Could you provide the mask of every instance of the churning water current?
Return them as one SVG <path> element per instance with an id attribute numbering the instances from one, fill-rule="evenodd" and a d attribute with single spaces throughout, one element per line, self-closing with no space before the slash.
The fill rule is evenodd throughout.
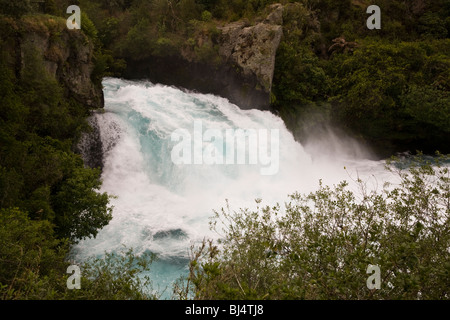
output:
<path id="1" fill-rule="evenodd" d="M 139 252 L 151 251 L 159 256 L 158 261 L 152 265 L 151 276 L 155 289 L 167 289 L 164 298 L 170 295 L 172 282 L 187 271 L 188 255 L 190 245 L 207 237 L 216 237 L 209 229 L 209 219 L 213 214 L 213 210 L 219 210 L 226 205 L 227 198 L 232 209 L 237 210 L 244 207 L 252 208 L 256 206 L 254 199 L 261 198 L 264 204 L 283 203 L 292 192 L 308 193 L 317 189 L 321 178 L 325 184 L 335 184 L 343 180 L 356 179 L 357 175 L 382 185 L 384 171 L 382 162 L 363 159 L 357 145 L 339 139 L 331 134 L 324 140 L 304 147 L 295 140 L 280 118 L 267 111 L 243 110 L 220 97 L 183 91 L 179 89 L 143 81 L 127 81 L 108 77 L 103 81 L 105 98 L 105 112 L 95 114 L 103 147 L 104 166 L 102 175 L 103 185 L 101 191 L 118 197 L 110 201 L 114 207 L 112 220 L 95 238 L 81 241 L 75 248 L 78 261 L 93 256 L 100 256 L 105 252 L 120 250 L 125 246 Z M 277 130 L 279 137 L 277 147 L 279 161 L 276 174 L 261 175 L 262 163 L 226 164 L 175 164 L 171 152 L 177 143 L 171 140 L 173 133 L 181 129 L 194 135 L 195 123 L 201 123 L 203 131 L 211 129 L 221 132 L 232 129 Z M 202 151 L 212 143 L 204 142 Z M 224 152 L 225 147 L 215 152 Z"/>

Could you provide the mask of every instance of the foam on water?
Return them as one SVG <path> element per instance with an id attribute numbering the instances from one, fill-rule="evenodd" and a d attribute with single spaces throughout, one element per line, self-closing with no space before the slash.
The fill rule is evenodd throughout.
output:
<path id="1" fill-rule="evenodd" d="M 218 210 L 225 205 L 225 200 L 229 199 L 232 208 L 255 207 L 254 199 L 260 198 L 268 204 L 285 201 L 288 195 L 296 191 L 307 193 L 317 189 L 320 178 L 326 184 L 332 184 L 349 178 L 349 172 L 355 179 L 357 171 L 361 177 L 383 173 L 383 163 L 338 155 L 348 154 L 349 145 L 342 144 L 335 138 L 329 140 L 337 152 L 331 153 L 326 145 L 322 145 L 324 157 L 312 157 L 290 134 L 281 119 L 271 113 L 257 110 L 242 110 L 220 97 L 187 92 L 172 87 L 157 85 L 142 81 L 127 81 L 111 78 L 104 80 L 105 112 L 96 115 L 103 145 L 104 163 L 102 191 L 118 197 L 110 202 L 114 207 L 112 220 L 95 238 L 82 241 L 77 245 L 76 250 L 79 259 L 121 249 L 124 245 L 139 252 L 150 251 L 159 255 L 161 261 L 154 265 L 151 276 L 156 284 L 162 288 L 171 284 L 185 269 L 190 244 L 207 236 L 215 236 L 210 232 L 208 223 L 214 209 Z M 279 172 L 271 176 L 261 176 L 258 165 L 175 165 L 171 159 L 171 151 L 174 145 L 170 136 L 176 129 L 185 129 L 192 133 L 195 120 L 201 120 L 205 129 L 278 129 L 280 134 Z M 314 154 L 322 152 L 316 148 Z"/>

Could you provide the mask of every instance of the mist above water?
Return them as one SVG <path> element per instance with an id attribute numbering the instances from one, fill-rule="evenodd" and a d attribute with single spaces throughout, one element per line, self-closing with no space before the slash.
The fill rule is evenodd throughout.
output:
<path id="1" fill-rule="evenodd" d="M 128 81 L 112 78 L 104 79 L 105 112 L 95 115 L 100 131 L 104 161 L 102 191 L 118 197 L 110 201 L 114 207 L 112 220 L 95 238 L 81 241 L 75 249 L 78 259 L 118 250 L 125 246 L 139 252 L 150 251 L 158 254 L 160 261 L 153 268 L 152 277 L 158 286 L 167 286 L 186 270 L 189 246 L 193 242 L 201 241 L 205 237 L 213 237 L 208 222 L 214 211 L 224 207 L 228 198 L 232 210 L 244 207 L 255 208 L 255 198 L 261 198 L 264 204 L 283 203 L 292 192 L 310 193 L 318 188 L 320 178 L 329 185 L 345 180 L 375 176 L 380 177 L 384 172 L 382 162 L 366 160 L 368 153 L 354 141 L 340 138 L 330 129 L 316 139 L 309 139 L 305 147 L 296 142 L 280 118 L 267 111 L 251 110 L 242 110 L 225 99 L 216 96 L 187 92 L 172 87 L 157 85 L 144 81 Z M 261 165 L 239 164 L 173 164 L 171 152 L 175 144 L 171 139 L 172 133 L 181 128 L 193 133 L 195 121 L 201 121 L 204 129 L 224 130 L 231 129 L 279 130 L 279 169 L 276 175 L 260 175 Z"/>

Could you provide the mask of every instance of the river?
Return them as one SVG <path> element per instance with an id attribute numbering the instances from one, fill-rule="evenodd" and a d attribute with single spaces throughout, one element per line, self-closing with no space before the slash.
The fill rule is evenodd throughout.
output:
<path id="1" fill-rule="evenodd" d="M 112 220 L 95 238 L 81 241 L 75 248 L 78 260 L 127 247 L 132 248 L 138 253 L 149 251 L 158 254 L 158 261 L 153 264 L 150 274 L 156 290 L 164 291 L 162 298 L 170 298 L 172 282 L 187 272 L 189 248 L 192 243 L 197 243 L 205 237 L 217 237 L 209 230 L 209 222 L 214 210 L 220 210 L 228 200 L 231 208 L 236 210 L 242 207 L 254 208 L 256 204 L 254 200 L 259 198 L 266 204 L 283 203 L 292 192 L 308 193 L 317 189 L 320 180 L 329 185 L 359 177 L 375 187 L 381 186 L 386 177 L 383 161 L 373 161 L 364 158 L 364 153 L 354 149 L 360 147 L 329 134 L 328 138 L 304 147 L 294 139 L 280 118 L 268 111 L 242 110 L 221 97 L 190 92 L 145 81 L 129 81 L 108 77 L 104 82 L 105 112 L 95 114 L 100 128 L 104 159 L 102 191 L 118 197 L 110 201 L 114 207 Z M 238 132 L 244 133 L 244 140 L 236 138 Z M 235 137 L 233 144 L 229 137 Z"/>

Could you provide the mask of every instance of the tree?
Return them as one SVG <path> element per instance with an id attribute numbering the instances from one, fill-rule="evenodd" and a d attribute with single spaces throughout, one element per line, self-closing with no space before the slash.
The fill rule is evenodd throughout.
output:
<path id="1" fill-rule="evenodd" d="M 434 145 L 438 137 L 447 135 L 445 127 L 447 106 L 446 91 L 449 84 L 447 71 L 450 64 L 448 58 L 440 53 L 450 44 L 447 40 L 443 40 L 423 43 L 411 42 L 390 43 L 365 39 L 352 54 L 335 54 L 327 65 L 327 73 L 330 77 L 332 86 L 330 101 L 333 105 L 333 118 L 340 124 L 364 137 L 376 149 L 389 153 L 395 151 L 420 149 L 429 152 L 428 146 L 433 146 L 434 151 L 439 148 L 447 152 L 446 145 L 438 146 Z M 438 118 L 443 115 L 443 119 Z"/>
<path id="2" fill-rule="evenodd" d="M 55 212 L 55 223 L 58 236 L 64 238 L 68 238 L 74 242 L 80 239 L 96 236 L 99 230 L 108 224 L 112 217 L 112 208 L 108 206 L 110 197 L 105 193 L 98 193 L 101 185 L 100 171 L 96 169 L 84 168 L 75 168 L 70 176 L 64 182 L 52 201 Z"/>
<path id="3" fill-rule="evenodd" d="M 56 239 L 53 228 L 49 221 L 31 220 L 25 212 L 12 208 L 10 209 L 0 209 L 0 299 L 13 300 L 35 299 L 98 300 L 128 300 L 155 299 L 159 294 L 152 291 L 151 283 L 148 276 L 142 276 L 142 272 L 149 272 L 150 265 L 155 258 L 154 254 L 146 253 L 139 255 L 130 249 L 112 253 L 105 253 L 104 257 L 91 258 L 79 264 L 81 271 L 81 290 L 71 290 L 66 287 L 68 278 L 67 269 L 71 263 L 65 259 L 69 254 L 69 246 L 67 241 Z"/>
<path id="4" fill-rule="evenodd" d="M 32 221 L 25 212 L 12 208 L 0 210 L 0 299 L 47 299 L 52 298 L 53 292 L 52 288 L 64 274 L 66 266 L 65 257 L 68 251 L 68 246 L 66 241 L 56 239 L 51 223 L 47 221 Z"/>
<path id="5" fill-rule="evenodd" d="M 406 111 L 413 117 L 419 121 L 436 127 L 440 130 L 450 132 L 450 96 L 447 90 L 442 90 L 442 88 L 431 86 L 423 86 L 411 85 L 408 91 L 401 98 Z"/>

